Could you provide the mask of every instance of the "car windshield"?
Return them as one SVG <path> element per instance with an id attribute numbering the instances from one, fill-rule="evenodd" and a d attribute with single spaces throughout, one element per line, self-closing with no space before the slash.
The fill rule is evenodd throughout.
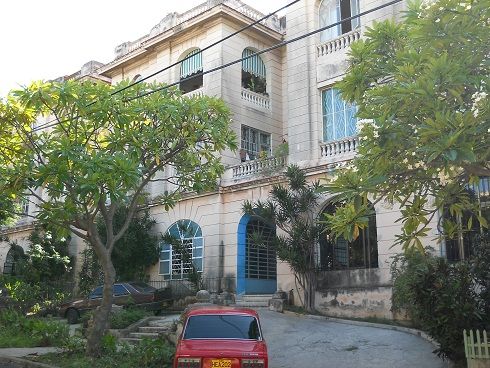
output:
<path id="1" fill-rule="evenodd" d="M 258 323 L 256 317 L 245 315 L 198 315 L 189 317 L 184 334 L 184 339 L 247 339 L 256 340 L 260 339 L 260 333 Z"/>
<path id="2" fill-rule="evenodd" d="M 128 284 L 133 287 L 133 288 L 139 292 L 144 293 L 154 292 L 157 289 L 145 283 L 141 282 L 132 282 Z"/>

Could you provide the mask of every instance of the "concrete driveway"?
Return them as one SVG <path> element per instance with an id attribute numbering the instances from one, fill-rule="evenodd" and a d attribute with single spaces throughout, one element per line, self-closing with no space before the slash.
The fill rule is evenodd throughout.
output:
<path id="1" fill-rule="evenodd" d="M 270 368 L 351 368 L 355 367 L 364 368 L 439 368 L 446 367 L 448 365 L 431 352 L 435 349 L 433 345 L 420 337 L 402 332 L 372 327 L 358 326 L 334 322 L 323 319 L 311 319 L 278 313 L 263 309 L 259 310 L 263 332 L 268 345 Z"/>

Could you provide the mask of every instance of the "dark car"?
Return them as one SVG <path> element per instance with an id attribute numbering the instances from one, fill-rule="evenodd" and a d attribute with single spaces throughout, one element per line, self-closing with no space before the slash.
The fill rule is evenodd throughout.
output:
<path id="1" fill-rule="evenodd" d="M 268 368 L 268 358 L 267 347 L 262 334 L 258 315 L 256 311 L 250 309 L 226 307 L 206 306 L 201 308 L 191 309 L 184 313 L 184 326 L 177 343 L 174 359 L 173 368 Z"/>
<path id="2" fill-rule="evenodd" d="M 120 306 L 134 306 L 143 308 L 147 310 L 153 311 L 157 314 L 170 305 L 172 301 L 172 295 L 170 287 L 157 289 L 143 282 L 123 282 L 119 283 L 115 283 L 113 287 L 113 304 Z M 102 300 L 103 286 L 98 286 L 91 292 L 87 298 L 75 300 L 71 301 L 60 306 L 59 312 L 60 316 L 66 318 L 69 324 L 77 323 L 80 317 L 84 312 L 95 309 L 100 305 Z"/>

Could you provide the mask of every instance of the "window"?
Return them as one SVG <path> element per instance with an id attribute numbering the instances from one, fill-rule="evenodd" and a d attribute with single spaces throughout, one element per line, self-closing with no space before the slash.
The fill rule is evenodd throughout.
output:
<path id="1" fill-rule="evenodd" d="M 129 292 L 123 285 L 119 284 L 115 284 L 113 287 L 113 294 L 114 296 L 118 296 L 129 295 Z"/>
<path id="2" fill-rule="evenodd" d="M 321 270 L 336 270 L 345 269 L 368 268 L 378 268 L 378 253 L 377 240 L 376 217 L 374 207 L 371 210 L 368 221 L 368 225 L 366 229 L 361 230 L 360 234 L 356 240 L 349 242 L 342 237 L 340 237 L 335 240 L 331 239 L 327 236 L 322 236 L 319 243 L 320 253 L 319 261 Z M 335 210 L 335 205 L 328 205 L 323 213 L 333 214 Z"/>
<path id="3" fill-rule="evenodd" d="M 333 24 L 350 17 L 359 14 L 359 0 L 323 0 L 320 5 L 319 10 L 319 19 L 320 27 L 324 27 Z M 321 42 L 325 42 L 360 27 L 360 22 L 358 17 L 333 27 L 327 29 L 320 33 L 320 38 Z"/>
<path id="4" fill-rule="evenodd" d="M 184 339 L 243 339 L 260 340 L 260 332 L 257 320 L 254 316 L 240 315 L 229 315 L 223 314 L 221 315 L 199 315 L 189 317 L 185 328 Z"/>
<path id="5" fill-rule="evenodd" d="M 448 209 L 444 209 L 442 219 L 448 218 L 456 223 L 458 228 L 458 235 L 454 238 L 445 238 L 445 244 L 446 258 L 450 261 L 457 261 L 466 259 L 473 254 L 473 250 L 477 236 L 481 233 L 482 229 L 478 221 L 473 217 L 471 229 L 467 228 L 468 221 L 472 214 L 468 211 L 456 218 L 452 217 Z M 481 177 L 478 185 L 468 185 L 467 188 L 471 198 L 478 202 L 481 216 L 490 222 L 490 177 Z"/>
<path id="6" fill-rule="evenodd" d="M 103 287 L 102 286 L 98 286 L 100 287 L 95 288 L 91 293 L 89 297 L 91 299 L 95 299 L 102 298 L 103 291 Z"/>
<path id="7" fill-rule="evenodd" d="M 185 94 L 200 88 L 203 86 L 203 78 L 202 71 L 203 73 L 202 60 L 202 54 L 200 49 L 195 49 L 188 54 L 182 61 L 180 65 L 180 89 L 184 95 Z"/>
<path id="8" fill-rule="evenodd" d="M 357 134 L 356 127 L 357 120 L 356 116 L 357 109 L 355 105 L 345 102 L 342 98 L 339 90 L 334 88 L 322 91 L 323 121 L 323 138 L 324 142 L 334 141 L 343 138 L 353 136 Z"/>
<path id="9" fill-rule="evenodd" d="M 254 160 L 263 156 L 267 157 L 271 155 L 271 137 L 270 133 L 263 132 L 253 128 L 246 126 L 242 125 L 241 132 L 241 148 L 245 155 L 242 161 L 250 160 Z"/>
<path id="10" fill-rule="evenodd" d="M 203 253 L 204 243 L 201 228 L 194 222 L 190 220 L 179 220 L 168 229 L 167 234 L 171 236 L 182 244 L 182 252 L 177 251 L 171 244 L 163 243 L 161 247 L 160 260 L 160 265 L 159 274 L 163 276 L 165 280 L 174 279 L 187 279 L 193 268 L 198 272 L 202 272 L 203 268 Z"/>
<path id="11" fill-rule="evenodd" d="M 249 58 L 242 60 L 242 87 L 257 93 L 266 94 L 266 69 L 265 65 L 263 61 L 259 55 L 249 56 L 255 53 L 253 50 L 247 48 L 242 51 L 242 58 L 250 56 Z"/>

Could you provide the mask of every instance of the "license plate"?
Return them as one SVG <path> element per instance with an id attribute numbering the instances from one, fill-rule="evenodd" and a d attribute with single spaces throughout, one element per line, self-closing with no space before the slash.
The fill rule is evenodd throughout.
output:
<path id="1" fill-rule="evenodd" d="M 211 362 L 211 368 L 231 368 L 232 366 L 232 361 L 228 359 L 212 359 Z"/>

